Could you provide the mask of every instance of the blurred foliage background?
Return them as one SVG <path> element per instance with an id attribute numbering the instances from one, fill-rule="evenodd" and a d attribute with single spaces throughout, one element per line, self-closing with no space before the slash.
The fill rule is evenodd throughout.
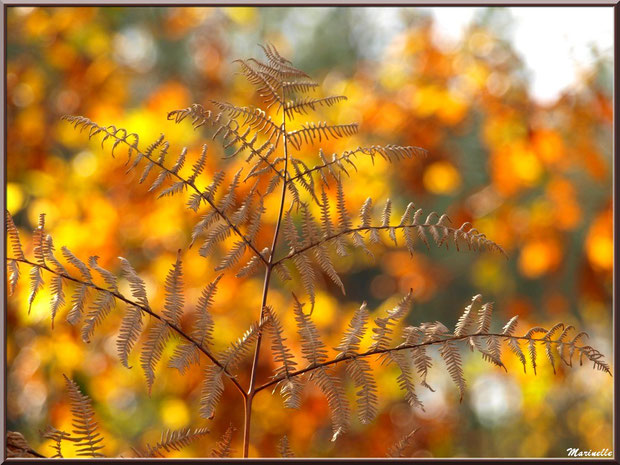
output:
<path id="1" fill-rule="evenodd" d="M 416 302 L 409 323 L 438 320 L 451 327 L 473 294 L 495 302 L 495 326 L 519 314 L 521 329 L 563 321 L 589 331 L 591 343 L 612 359 L 612 62 L 599 58 L 580 83 L 551 103 L 539 104 L 530 95 L 524 66 L 497 24 L 507 19 L 500 9 L 483 9 L 457 45 L 437 42 L 432 19 L 414 7 L 399 11 L 405 27 L 386 42 L 386 25 L 375 21 L 372 12 L 359 8 L 56 8 L 8 7 L 7 58 L 7 207 L 14 217 L 27 248 L 40 211 L 47 213 L 47 227 L 57 246 L 66 245 L 81 259 L 99 254 L 101 265 L 118 273 L 118 255 L 128 258 L 146 281 L 154 309 L 163 302 L 162 284 L 178 248 L 185 248 L 197 216 L 185 209 L 182 197 L 157 200 L 130 176 L 124 176 L 123 158 L 115 158 L 58 118 L 64 114 L 82 114 L 97 122 L 125 127 L 149 143 L 163 131 L 176 146 L 189 145 L 197 154 L 202 134 L 166 121 L 167 111 L 214 99 L 245 105 L 256 101 L 252 87 L 238 74 L 233 59 L 263 55 L 257 44 L 270 41 L 322 84 L 321 94 L 347 94 L 349 101 L 323 112 L 329 122 L 360 122 L 360 134 L 350 139 L 322 144 L 326 155 L 367 144 L 417 145 L 429 149 L 430 156 L 394 164 L 360 162 L 360 171 L 346 183 L 349 209 L 358 208 L 370 192 L 377 202 L 389 197 L 401 208 L 410 201 L 427 210 L 446 211 L 456 225 L 468 220 L 505 248 L 509 257 L 433 249 L 415 254 L 388 246 L 373 263 L 361 254 L 338 264 L 348 290 L 346 298 L 328 284 L 320 290 L 313 316 L 330 346 L 335 346 L 354 309 L 365 299 L 376 315 L 413 287 Z M 380 456 L 403 435 L 420 425 L 411 454 L 422 457 L 510 457 L 565 456 L 567 447 L 598 450 L 612 447 L 612 378 L 589 367 L 559 368 L 556 376 L 545 362 L 536 376 L 524 373 L 515 356 L 504 354 L 509 373 L 483 362 L 478 353 L 464 356 L 469 389 L 462 404 L 444 369 L 434 368 L 429 379 L 437 393 L 419 391 L 427 411 L 409 409 L 397 387 L 393 367 L 378 370 L 381 414 L 367 427 L 354 420 L 351 431 L 333 444 L 325 399 L 312 386 L 306 388 L 302 411 L 284 411 L 279 396 L 264 391 L 255 401 L 251 456 L 274 456 L 277 440 L 286 433 L 297 456 Z M 108 455 L 131 456 L 130 447 L 156 442 L 162 429 L 208 425 L 198 415 L 201 369 L 182 377 L 162 361 L 150 399 L 136 353 L 132 371 L 120 367 L 114 343 L 121 312 L 115 312 L 86 346 L 61 313 L 52 332 L 47 289 L 39 294 L 28 316 L 28 280 L 23 278 L 16 295 L 8 299 L 8 381 L 7 428 L 22 432 L 36 449 L 50 456 L 53 451 L 37 432 L 49 424 L 70 431 L 70 416 L 62 374 L 71 375 L 94 400 Z M 214 308 L 218 349 L 240 335 L 257 315 L 263 276 L 244 281 L 225 275 Z M 209 437 L 173 456 L 206 456 L 229 423 L 242 428 L 242 404 L 236 392 L 228 385 Z M 192 250 L 184 250 L 188 314 L 206 281 L 214 279 L 213 265 Z M 296 341 L 289 303 L 290 288 L 276 286 L 268 299 L 282 316 L 291 340 Z M 209 142 L 211 172 L 223 164 L 219 143 Z M 238 452 L 242 446 L 239 429 L 232 444 Z M 307 152 L 310 167 L 318 160 L 316 152 Z"/>

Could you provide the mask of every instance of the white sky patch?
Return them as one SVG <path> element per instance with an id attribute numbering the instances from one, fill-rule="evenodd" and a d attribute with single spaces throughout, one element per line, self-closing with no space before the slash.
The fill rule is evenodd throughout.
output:
<path id="1" fill-rule="evenodd" d="M 532 95 L 542 103 L 554 101 L 562 91 L 576 84 L 583 72 L 591 68 L 595 59 L 592 50 L 593 46 L 603 57 L 613 58 L 613 7 L 571 7 L 514 7 L 506 8 L 512 17 L 508 36 L 515 50 L 523 60 L 529 73 Z M 451 42 L 460 40 L 464 32 L 481 9 L 473 7 L 434 7 L 424 9 L 433 15 L 437 32 L 441 39 Z"/>

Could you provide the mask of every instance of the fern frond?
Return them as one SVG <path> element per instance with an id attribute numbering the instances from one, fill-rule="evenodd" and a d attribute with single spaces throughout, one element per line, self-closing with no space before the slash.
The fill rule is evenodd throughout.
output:
<path id="1" fill-rule="evenodd" d="M 525 356 L 523 352 L 520 347 L 518 339 L 514 338 L 508 338 L 507 344 L 509 348 L 519 359 L 523 366 L 524 372 L 526 374 L 526 368 L 527 364 Z M 518 316 L 514 316 L 509 320 L 503 328 L 502 334 L 508 336 L 512 336 L 516 328 Z"/>
<path id="2" fill-rule="evenodd" d="M 109 138 L 115 139 L 114 147 L 118 144 L 124 143 L 128 148 L 129 159 L 135 153 L 157 166 L 161 169 L 160 176 L 167 177 L 169 175 L 177 179 L 190 187 L 205 200 L 222 220 L 226 222 L 240 239 L 245 241 L 255 254 L 260 256 L 260 252 L 249 242 L 237 227 L 231 224 L 226 211 L 221 209 L 208 197 L 203 196 L 193 183 L 190 183 L 176 172 L 182 164 L 184 156 L 180 157 L 175 166 L 171 169 L 166 168 L 163 164 L 164 153 L 161 154 L 159 161 L 155 161 L 154 159 L 140 151 L 138 147 L 139 139 L 136 134 L 130 134 L 124 129 L 118 129 L 112 125 L 105 128 L 98 125 L 87 118 L 76 116 L 64 116 L 63 119 L 73 123 L 75 128 L 89 129 L 89 138 L 100 133 L 104 134 L 102 144 Z M 226 195 L 224 202 L 229 202 L 232 207 L 231 195 Z M 238 182 L 238 174 L 229 191 L 231 194 L 235 182 Z M 164 142 L 163 147 L 167 146 Z M 179 113 L 175 116 L 179 117 Z M 218 120 L 217 117 L 214 122 Z"/>
<path id="3" fill-rule="evenodd" d="M 226 350 L 222 355 L 222 365 L 224 369 L 234 370 L 241 361 L 248 353 L 256 340 L 260 328 L 259 324 L 254 323 L 237 341 L 232 343 L 229 349 Z"/>
<path id="4" fill-rule="evenodd" d="M 174 120 L 177 125 L 189 116 L 191 119 L 193 128 L 196 129 L 202 126 L 209 121 L 214 122 L 214 124 L 220 123 L 221 113 L 216 115 L 209 110 L 206 110 L 201 104 L 192 104 L 190 107 L 178 110 L 170 111 L 167 116 L 167 120 Z"/>
<path id="5" fill-rule="evenodd" d="M 465 382 L 462 365 L 461 357 L 457 347 L 455 345 L 451 340 L 442 341 L 442 345 L 440 349 L 440 354 L 444 360 L 451 378 L 459 390 L 460 397 L 458 401 L 462 401 L 465 389 Z"/>
<path id="6" fill-rule="evenodd" d="M 536 360 L 537 356 L 536 347 L 536 341 L 532 339 L 532 335 L 538 333 L 548 333 L 545 329 L 540 327 L 536 327 L 529 330 L 524 337 L 528 340 L 528 349 L 533 370 L 536 376 L 536 366 L 537 368 Z"/>
<path id="7" fill-rule="evenodd" d="M 479 294 L 472 298 L 471 304 L 466 307 L 464 312 L 459 319 L 455 327 L 454 335 L 458 336 L 470 334 L 472 333 L 472 327 L 474 323 L 476 314 L 480 308 L 481 304 L 482 296 Z"/>
<path id="8" fill-rule="evenodd" d="M 593 363 L 593 367 L 598 370 L 603 371 L 610 375 L 611 375 L 610 365 L 604 361 L 602 353 L 590 346 L 584 346 L 579 348 L 580 354 L 580 365 L 582 365 L 583 357 L 584 357 Z"/>
<path id="9" fill-rule="evenodd" d="M 108 271 L 98 265 L 99 256 L 90 256 L 88 262 L 90 267 L 99 273 L 103 278 L 109 290 L 112 292 L 118 293 L 117 280 L 115 275 Z"/>
<path id="10" fill-rule="evenodd" d="M 298 270 L 305 290 L 307 292 L 311 307 L 311 312 L 314 307 L 315 301 L 315 286 L 316 276 L 309 257 L 305 254 L 294 254 L 293 262 Z"/>
<path id="11" fill-rule="evenodd" d="M 352 224 L 346 208 L 345 198 L 342 183 L 340 179 L 337 182 L 337 204 L 338 218 L 340 226 L 340 232 L 345 231 L 350 229 Z"/>
<path id="12" fill-rule="evenodd" d="M 280 364 L 274 373 L 274 378 L 283 374 L 282 384 L 280 390 L 286 408 L 299 408 L 301 403 L 300 395 L 302 386 L 297 378 L 290 378 L 290 374 L 296 370 L 297 363 L 291 351 L 286 345 L 286 339 L 283 334 L 283 330 L 280 322 L 277 316 L 270 307 L 265 307 L 264 311 L 267 316 L 267 327 L 271 336 L 272 344 L 271 348 L 274 355 L 274 362 Z"/>
<path id="13" fill-rule="evenodd" d="M 285 81 L 280 83 L 280 86 L 282 90 L 290 92 L 304 93 L 315 89 L 319 84 L 315 82 L 309 81 Z"/>
<path id="14" fill-rule="evenodd" d="M 544 336 L 545 351 L 548 358 L 552 367 L 554 374 L 556 374 L 555 365 L 555 360 L 552 349 L 551 339 L 558 330 L 564 330 L 564 323 L 558 323 L 551 328 Z"/>
<path id="15" fill-rule="evenodd" d="M 416 432 L 420 429 L 418 427 L 406 435 L 390 448 L 387 454 L 388 457 L 396 458 L 400 458 L 405 457 L 405 451 L 411 444 Z"/>
<path id="16" fill-rule="evenodd" d="M 64 431 L 59 430 L 53 427 L 48 425 L 45 430 L 41 434 L 41 436 L 46 439 L 49 439 L 55 442 L 55 444 L 50 446 L 57 452 L 50 458 L 64 458 L 62 451 L 62 441 L 65 440 L 75 442 L 74 438 L 72 438 L 70 434 Z"/>
<path id="17" fill-rule="evenodd" d="M 354 314 L 349 325 L 347 330 L 343 336 L 338 347 L 335 348 L 339 353 L 336 358 L 341 358 L 348 355 L 357 353 L 359 350 L 361 340 L 365 333 L 369 314 L 367 307 L 366 302 L 363 302 L 359 309 Z"/>
<path id="18" fill-rule="evenodd" d="M 150 329 L 143 345 L 140 357 L 140 362 L 146 378 L 149 396 L 154 382 L 155 374 L 154 370 L 162 355 L 167 341 L 170 335 L 169 326 L 164 320 L 157 320 Z"/>
<path id="19" fill-rule="evenodd" d="M 304 72 L 292 66 L 292 62 L 280 55 L 280 54 L 274 45 L 270 43 L 264 45 L 258 44 L 262 49 L 267 57 L 269 64 L 273 67 L 279 70 L 281 73 L 293 76 L 304 77 L 309 78 L 309 76 Z"/>
<path id="20" fill-rule="evenodd" d="M 236 277 L 240 278 L 252 276 L 258 269 L 259 265 L 262 263 L 258 256 L 254 256 L 237 272 Z M 262 257 L 266 257 L 270 250 L 266 247 L 261 252 Z"/>
<path id="21" fill-rule="evenodd" d="M 209 430 L 206 428 L 200 428 L 192 430 L 189 428 L 173 431 L 167 430 L 162 432 L 160 440 L 153 446 L 147 444 L 147 457 L 164 457 L 163 452 L 179 451 L 183 448 L 186 447 L 196 440 L 208 434 Z"/>
<path id="22" fill-rule="evenodd" d="M 255 342 L 261 326 L 255 323 L 235 342 L 234 341 L 227 350 L 221 354 L 219 366 L 215 367 L 211 366 L 206 369 L 201 398 L 201 408 L 200 413 L 203 418 L 212 419 L 217 405 L 223 392 L 223 381 L 222 377 L 223 373 L 233 371 L 240 362 L 248 353 L 251 347 Z"/>
<path id="23" fill-rule="evenodd" d="M 239 63 L 242 71 L 250 83 L 256 86 L 258 94 L 262 97 L 264 102 L 267 104 L 266 108 L 269 108 L 276 103 L 281 106 L 283 101 L 274 85 L 270 81 L 264 74 L 253 68 L 249 61 L 239 60 L 233 62 Z"/>
<path id="24" fill-rule="evenodd" d="M 280 455 L 280 457 L 285 458 L 294 458 L 295 456 L 290 447 L 288 439 L 286 435 L 284 435 L 281 439 L 278 444 L 278 451 Z"/>
<path id="25" fill-rule="evenodd" d="M 82 457 L 86 456 L 93 457 L 104 457 L 99 451 L 104 447 L 100 444 L 103 438 L 97 431 L 97 424 L 94 419 L 94 412 L 89 398 L 81 392 L 77 384 L 65 375 L 64 375 L 66 386 L 68 391 L 72 416 L 73 435 L 76 443 L 77 455 Z"/>
<path id="26" fill-rule="evenodd" d="M 275 138 L 274 145 L 276 148 L 283 133 L 282 128 L 273 121 L 271 117 L 267 115 L 264 111 L 258 108 L 246 107 L 239 107 L 226 102 L 210 101 L 222 111 L 227 113 L 232 118 L 244 118 L 240 126 L 248 126 L 260 133 L 264 134 L 270 143 Z"/>
<path id="27" fill-rule="evenodd" d="M 128 363 L 128 357 L 130 352 L 137 342 L 142 331 L 142 310 L 138 307 L 131 305 L 129 305 L 121 323 L 118 337 L 116 343 L 118 355 L 122 365 L 128 369 L 132 368 Z"/>
<path id="28" fill-rule="evenodd" d="M 378 389 L 375 381 L 372 375 L 372 370 L 368 361 L 362 358 L 353 357 L 346 365 L 346 371 L 353 380 L 358 391 L 356 393 L 359 420 L 363 424 L 367 424 L 373 421 L 376 416 L 378 400 L 377 393 Z"/>
<path id="29" fill-rule="evenodd" d="M 121 269 L 125 275 L 129 283 L 132 295 L 142 307 L 149 308 L 149 305 L 146 292 L 146 287 L 144 282 L 138 275 L 127 259 L 122 257 L 118 257 L 121 262 Z"/>
<path id="30" fill-rule="evenodd" d="M 233 451 L 231 447 L 232 437 L 233 432 L 236 430 L 231 424 L 227 429 L 223 436 L 217 443 L 210 456 L 216 458 L 221 458 L 230 457 Z"/>
<path id="31" fill-rule="evenodd" d="M 164 288 L 165 290 L 165 300 L 163 313 L 168 323 L 175 324 L 177 325 L 182 315 L 184 303 L 183 284 L 183 275 L 181 257 L 181 250 L 179 249 L 177 253 L 176 261 L 166 277 Z"/>
<path id="32" fill-rule="evenodd" d="M 394 351 L 389 353 L 389 360 L 395 362 L 399 369 L 400 373 L 396 379 L 401 390 L 405 392 L 405 399 L 411 407 L 419 407 L 424 410 L 423 404 L 419 399 L 415 391 L 415 387 L 412 378 L 412 371 L 411 360 L 407 353 L 409 351 Z"/>
<path id="33" fill-rule="evenodd" d="M 92 275 L 89 269 L 86 264 L 73 255 L 73 254 L 65 245 L 61 249 L 62 254 L 66 260 L 79 270 L 84 280 L 88 283 L 92 284 Z"/>
<path id="34" fill-rule="evenodd" d="M 369 228 L 371 220 L 372 198 L 368 197 L 362 206 L 360 210 L 360 228 Z"/>
<path id="35" fill-rule="evenodd" d="M 311 122 L 303 125 L 301 129 L 287 132 L 287 136 L 292 145 L 295 149 L 300 150 L 302 143 L 311 144 L 317 141 L 320 142 L 324 139 L 327 140 L 351 136 L 357 133 L 358 129 L 358 124 L 354 123 L 335 125 L 330 125 L 326 122 L 315 123 Z"/>
<path id="36" fill-rule="evenodd" d="M 57 274 L 55 274 L 51 281 L 50 287 L 52 299 L 50 304 L 51 316 L 51 324 L 53 330 L 54 324 L 55 317 L 59 309 L 64 306 L 65 302 L 63 288 L 63 275 L 68 276 L 69 273 L 67 271 L 54 255 L 54 247 L 52 237 L 48 234 L 45 240 L 45 248 L 44 253 L 47 261 L 53 264 Z"/>
<path id="37" fill-rule="evenodd" d="M 372 340 L 374 341 L 369 350 L 372 351 L 383 350 L 387 348 L 392 336 L 393 326 L 400 320 L 404 318 L 409 310 L 412 300 L 412 289 L 393 309 L 389 310 L 386 317 L 374 319 L 376 326 L 373 330 Z"/>
<path id="38" fill-rule="evenodd" d="M 24 259 L 25 257 L 22 248 L 18 230 L 15 225 L 12 217 L 9 211 L 6 209 L 6 220 L 7 236 L 11 244 L 11 248 L 13 256 L 13 258 L 20 259 Z"/>
<path id="39" fill-rule="evenodd" d="M 215 280 L 206 286 L 197 302 L 196 312 L 198 316 L 191 334 L 193 340 L 197 342 L 202 347 L 206 348 L 210 346 L 213 336 L 213 332 L 214 322 L 209 310 L 212 306 L 214 297 L 217 292 L 217 287 L 222 275 L 219 275 Z M 184 343 L 177 346 L 174 353 L 169 362 L 169 366 L 178 369 L 182 375 L 190 365 L 199 362 L 199 353 L 196 345 L 189 343 Z"/>
<path id="40" fill-rule="evenodd" d="M 14 293 L 20 277 L 19 261 L 15 260 L 9 260 L 7 261 L 9 280 L 8 294 L 10 297 Z"/>
<path id="41" fill-rule="evenodd" d="M 374 164 L 374 159 L 377 155 L 386 161 L 391 162 L 395 159 L 396 160 L 413 158 L 414 156 L 423 157 L 427 155 L 426 150 L 413 146 L 403 146 L 389 145 L 383 146 L 359 147 L 353 150 L 344 152 L 340 155 L 333 154 L 331 160 L 326 159 L 321 149 L 319 153 L 322 163 L 311 168 L 290 179 L 295 180 L 299 177 L 305 177 L 315 172 L 319 174 L 324 184 L 328 183 L 327 174 L 336 181 L 341 174 L 349 175 L 347 168 L 358 170 L 355 164 L 358 156 L 369 156 Z"/>
<path id="42" fill-rule="evenodd" d="M 71 308 L 67 315 L 66 320 L 70 325 L 76 325 L 79 321 L 84 311 L 88 295 L 88 284 L 79 284 L 73 294 L 71 300 Z"/>
<path id="43" fill-rule="evenodd" d="M 289 119 L 294 119 L 295 113 L 300 114 L 308 114 L 309 110 L 315 111 L 317 106 L 331 106 L 337 103 L 347 100 L 347 96 L 342 95 L 332 96 L 321 98 L 300 98 L 299 100 L 286 102 L 283 107 L 286 115 Z"/>
<path id="44" fill-rule="evenodd" d="M 33 241 L 33 253 L 36 260 L 36 263 L 42 266 L 46 266 L 45 257 L 45 251 L 46 247 L 44 243 L 45 231 L 45 214 L 39 214 L 39 221 L 37 229 L 33 233 L 32 239 Z M 32 266 L 30 273 L 30 292 L 28 300 L 28 315 L 30 313 L 32 306 L 38 292 L 44 285 L 44 281 L 42 277 L 40 266 Z"/>
<path id="45" fill-rule="evenodd" d="M 445 245 L 454 235 L 455 231 L 460 231 L 461 237 L 469 241 L 472 250 L 485 250 L 497 251 L 505 255 L 504 250 L 498 245 L 473 229 L 467 230 L 467 222 L 458 230 L 444 225 L 447 220 L 447 215 L 440 216 L 435 212 L 430 213 L 424 222 L 420 221 L 422 210 L 418 208 L 411 219 L 411 213 L 414 208 L 412 203 L 409 203 L 399 225 L 375 226 L 362 226 L 355 228 L 351 227 L 351 222 L 349 218 L 340 181 L 338 181 L 337 190 L 337 207 L 339 215 L 340 230 L 328 237 L 324 237 L 311 243 L 295 248 L 295 251 L 275 262 L 278 263 L 285 260 L 294 259 L 300 254 L 306 253 L 310 249 L 331 241 L 335 242 L 340 255 L 346 255 L 341 242 L 344 236 L 351 236 L 355 246 L 363 249 L 368 255 L 373 256 L 372 252 L 367 248 L 360 233 L 368 232 L 372 235 L 382 230 L 389 230 L 391 235 L 394 230 L 401 230 L 405 238 L 407 248 L 412 256 L 415 249 L 415 239 L 415 231 L 428 248 L 426 232 L 428 230 L 438 246 Z"/>
<path id="46" fill-rule="evenodd" d="M 223 376 L 223 371 L 218 367 L 210 365 L 205 369 L 203 384 L 200 401 L 200 417 L 207 419 L 213 419 L 215 415 L 215 409 L 219 402 L 224 391 Z"/>
<path id="47" fill-rule="evenodd" d="M 187 180 L 188 184 L 194 184 L 197 178 L 203 171 L 206 165 L 207 154 L 208 148 L 206 144 L 204 144 L 199 158 L 194 164 L 192 168 L 192 172 L 191 176 Z"/>
<path id="48" fill-rule="evenodd" d="M 28 314 L 30 314 L 31 309 L 37 294 L 40 289 L 44 286 L 44 281 L 41 272 L 41 268 L 37 266 L 33 266 L 30 271 L 30 281 L 31 283 L 30 288 L 30 292 L 28 300 Z"/>
<path id="49" fill-rule="evenodd" d="M 294 301 L 294 312 L 298 330 L 301 340 L 301 349 L 303 357 L 311 364 L 316 365 L 326 360 L 327 356 L 327 352 L 324 344 L 321 340 L 317 329 L 309 315 L 304 313 L 303 308 L 304 304 L 301 303 L 293 293 Z"/>
<path id="50" fill-rule="evenodd" d="M 51 311 L 51 320 L 52 330 L 54 327 L 54 320 L 56 315 L 60 308 L 64 307 L 65 301 L 65 296 L 63 290 L 63 279 L 60 275 L 56 275 L 51 279 L 50 289 L 52 297 L 50 305 Z"/>
<path id="51" fill-rule="evenodd" d="M 98 291 L 89 312 L 86 317 L 81 334 L 83 342 L 89 343 L 96 327 L 100 325 L 109 314 L 114 307 L 115 303 L 115 298 L 112 293 L 104 291 Z"/>
<path id="52" fill-rule="evenodd" d="M 314 373 L 314 379 L 317 384 L 327 399 L 329 409 L 331 413 L 333 433 L 331 441 L 335 442 L 340 435 L 346 432 L 349 421 L 349 406 L 340 380 L 336 377 L 330 375 L 324 367 L 319 367 Z"/>

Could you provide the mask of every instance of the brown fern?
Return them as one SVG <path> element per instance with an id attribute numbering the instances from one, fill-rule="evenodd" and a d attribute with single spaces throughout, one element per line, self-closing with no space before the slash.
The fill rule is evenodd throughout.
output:
<path id="1" fill-rule="evenodd" d="M 488 362 L 503 369 L 502 348 L 504 342 L 524 366 L 538 367 L 538 349 L 543 348 L 554 373 L 560 362 L 570 366 L 575 355 L 599 370 L 612 373 L 599 350 L 581 342 L 586 334 L 561 323 L 550 328 L 534 327 L 521 336 L 516 335 L 517 319 L 512 317 L 499 332 L 491 331 L 493 304 L 475 295 L 451 330 L 437 320 L 403 327 L 412 299 L 412 290 L 384 315 L 371 318 L 365 303 L 356 311 L 332 355 L 311 317 L 318 289 L 329 279 L 344 295 L 346 282 L 339 274 L 335 258 L 350 255 L 356 248 L 372 258 L 384 241 L 403 246 L 413 255 L 423 248 L 438 247 L 505 253 L 501 246 L 467 223 L 453 226 L 447 214 L 423 211 L 412 202 L 401 207 L 390 199 L 378 202 L 369 196 L 361 205 L 349 205 L 343 179 L 354 174 L 358 158 L 391 162 L 427 155 L 425 150 L 415 146 L 369 145 L 327 157 L 320 148 L 314 162 L 303 149 L 328 139 L 344 138 L 358 133 L 358 123 L 334 124 L 320 120 L 294 125 L 293 119 L 345 101 L 345 96 L 308 96 L 319 86 L 270 44 L 262 46 L 266 58 L 237 60 L 241 72 L 256 89 L 264 105 L 254 107 L 213 100 L 168 113 L 167 118 L 178 123 L 188 120 L 222 146 L 226 158 L 243 156 L 246 166 L 235 173 L 206 173 L 208 146 L 203 144 L 193 166 L 186 166 L 193 148 L 173 148 L 163 134 L 143 147 L 137 134 L 113 125 L 100 125 L 83 116 L 65 116 L 64 120 L 110 147 L 112 157 L 122 148 L 127 154 L 127 172 L 142 170 L 135 179 L 160 199 L 179 195 L 197 219 L 191 231 L 188 250 L 180 249 L 163 284 L 165 297 L 162 311 L 150 307 L 144 282 L 126 258 L 119 258 L 122 277 L 128 282 L 132 297 L 123 295 L 117 276 L 100 265 L 96 254 L 84 262 L 65 247 L 60 248 L 64 263 L 56 257 L 52 238 L 45 230 L 45 217 L 42 213 L 32 238 L 34 259 L 28 259 L 23 252 L 17 228 L 7 211 L 6 226 L 12 252 L 7 262 L 10 293 L 18 286 L 21 264 L 30 267 L 29 311 L 44 283 L 43 274 L 50 274 L 50 312 L 52 323 L 69 301 L 66 320 L 75 326 L 83 319 L 82 339 L 88 343 L 111 312 L 125 309 L 116 343 L 121 364 L 128 368 L 130 356 L 142 337 L 140 360 L 149 394 L 154 384 L 156 368 L 173 333 L 180 339 L 168 364 L 183 374 L 197 364 L 203 376 L 199 415 L 213 419 L 228 382 L 239 392 L 244 404 L 243 457 L 248 457 L 253 403 L 260 390 L 279 388 L 285 407 L 301 408 L 303 387 L 311 379 L 324 394 L 331 415 L 332 441 L 349 429 L 350 407 L 346 392 L 347 383 L 353 384 L 360 423 L 372 423 L 378 412 L 380 387 L 374 378 L 372 358 L 394 367 L 395 381 L 412 407 L 424 408 L 417 393 L 418 385 L 433 390 L 426 380 L 435 362 L 427 349 L 435 345 L 462 400 L 467 384 L 461 351 L 463 347 L 476 351 Z M 239 339 L 217 354 L 212 349 L 218 323 L 212 310 L 221 274 L 209 279 L 197 302 L 187 302 L 195 311 L 187 330 L 182 319 L 185 308 L 182 254 L 197 253 L 210 261 L 218 273 L 231 273 L 242 279 L 264 269 L 264 281 L 257 321 Z M 46 435 L 56 443 L 56 456 L 62 456 L 61 441 L 75 440 L 81 455 L 99 456 L 102 447 L 90 402 L 67 377 L 75 420 L 73 435 L 49 429 Z M 293 312 L 304 367 L 296 356 L 280 318 L 288 309 L 277 309 L 268 298 L 274 272 L 289 286 L 299 281 L 307 296 L 308 310 L 293 292 Z M 157 444 L 135 454 L 155 457 L 174 451 L 207 434 L 206 428 L 165 431 Z M 259 382 L 262 340 L 267 334 L 271 340 L 273 374 Z M 230 426 L 212 451 L 212 457 L 230 457 L 234 426 Z M 411 432 L 388 452 L 393 456 L 403 456 L 416 431 Z M 246 356 L 252 360 L 247 386 L 237 380 L 237 372 Z M 293 456 L 285 436 L 278 447 L 283 457 Z M 370 346 L 364 348 L 361 341 L 372 326 Z M 266 205 L 279 205 L 275 215 L 265 215 Z M 65 294 L 65 283 L 75 286 L 69 300 Z M 262 231 L 271 231 L 271 239 L 265 243 Z M 527 358 L 520 343 L 527 345 Z M 314 207 L 321 211 L 315 218 Z"/>

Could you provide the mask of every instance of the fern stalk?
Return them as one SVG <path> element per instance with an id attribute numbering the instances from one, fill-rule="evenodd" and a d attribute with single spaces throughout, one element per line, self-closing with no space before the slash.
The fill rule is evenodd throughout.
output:
<path id="1" fill-rule="evenodd" d="M 282 125 L 282 130 L 284 161 L 283 176 L 284 174 L 278 217 L 275 228 L 268 260 L 266 267 L 263 287 L 259 320 L 262 321 L 265 307 L 266 307 L 270 281 L 273 269 L 275 265 L 274 260 L 274 256 L 277 244 L 282 221 L 286 196 L 287 185 L 289 181 L 288 170 L 288 140 L 286 128 L 286 112 L 283 110 Z M 244 399 L 244 422 L 243 445 L 243 458 L 247 458 L 249 450 L 252 409 L 252 404 L 255 393 L 256 393 L 255 384 L 262 338 L 262 329 L 259 329 L 251 370 L 249 386 L 247 393 Z M 285 90 L 283 87 L 281 100 L 285 101 Z"/>
<path id="2" fill-rule="evenodd" d="M 588 346 L 576 346 L 574 342 L 568 343 L 560 339 L 556 340 L 551 340 L 545 337 L 539 338 L 533 338 L 527 335 L 521 336 L 515 336 L 501 333 L 479 333 L 456 336 L 452 335 L 445 338 L 432 340 L 414 344 L 402 344 L 396 347 L 371 350 L 362 353 L 358 353 L 343 355 L 342 353 L 337 357 L 333 359 L 319 363 L 312 364 L 304 368 L 288 374 L 288 378 L 292 378 L 298 376 L 342 362 L 349 361 L 358 358 L 386 354 L 399 351 L 414 349 L 422 347 L 447 343 L 473 338 L 502 338 L 508 340 L 520 340 L 527 341 L 534 344 L 537 343 L 554 344 L 558 345 L 562 344 L 567 345 L 573 350 L 578 350 L 580 354 L 589 348 Z M 258 392 L 275 385 L 283 380 L 285 376 L 281 375 L 258 387 L 254 391 L 254 393 Z M 609 371 L 605 370 L 608 374 L 612 374 Z"/>

